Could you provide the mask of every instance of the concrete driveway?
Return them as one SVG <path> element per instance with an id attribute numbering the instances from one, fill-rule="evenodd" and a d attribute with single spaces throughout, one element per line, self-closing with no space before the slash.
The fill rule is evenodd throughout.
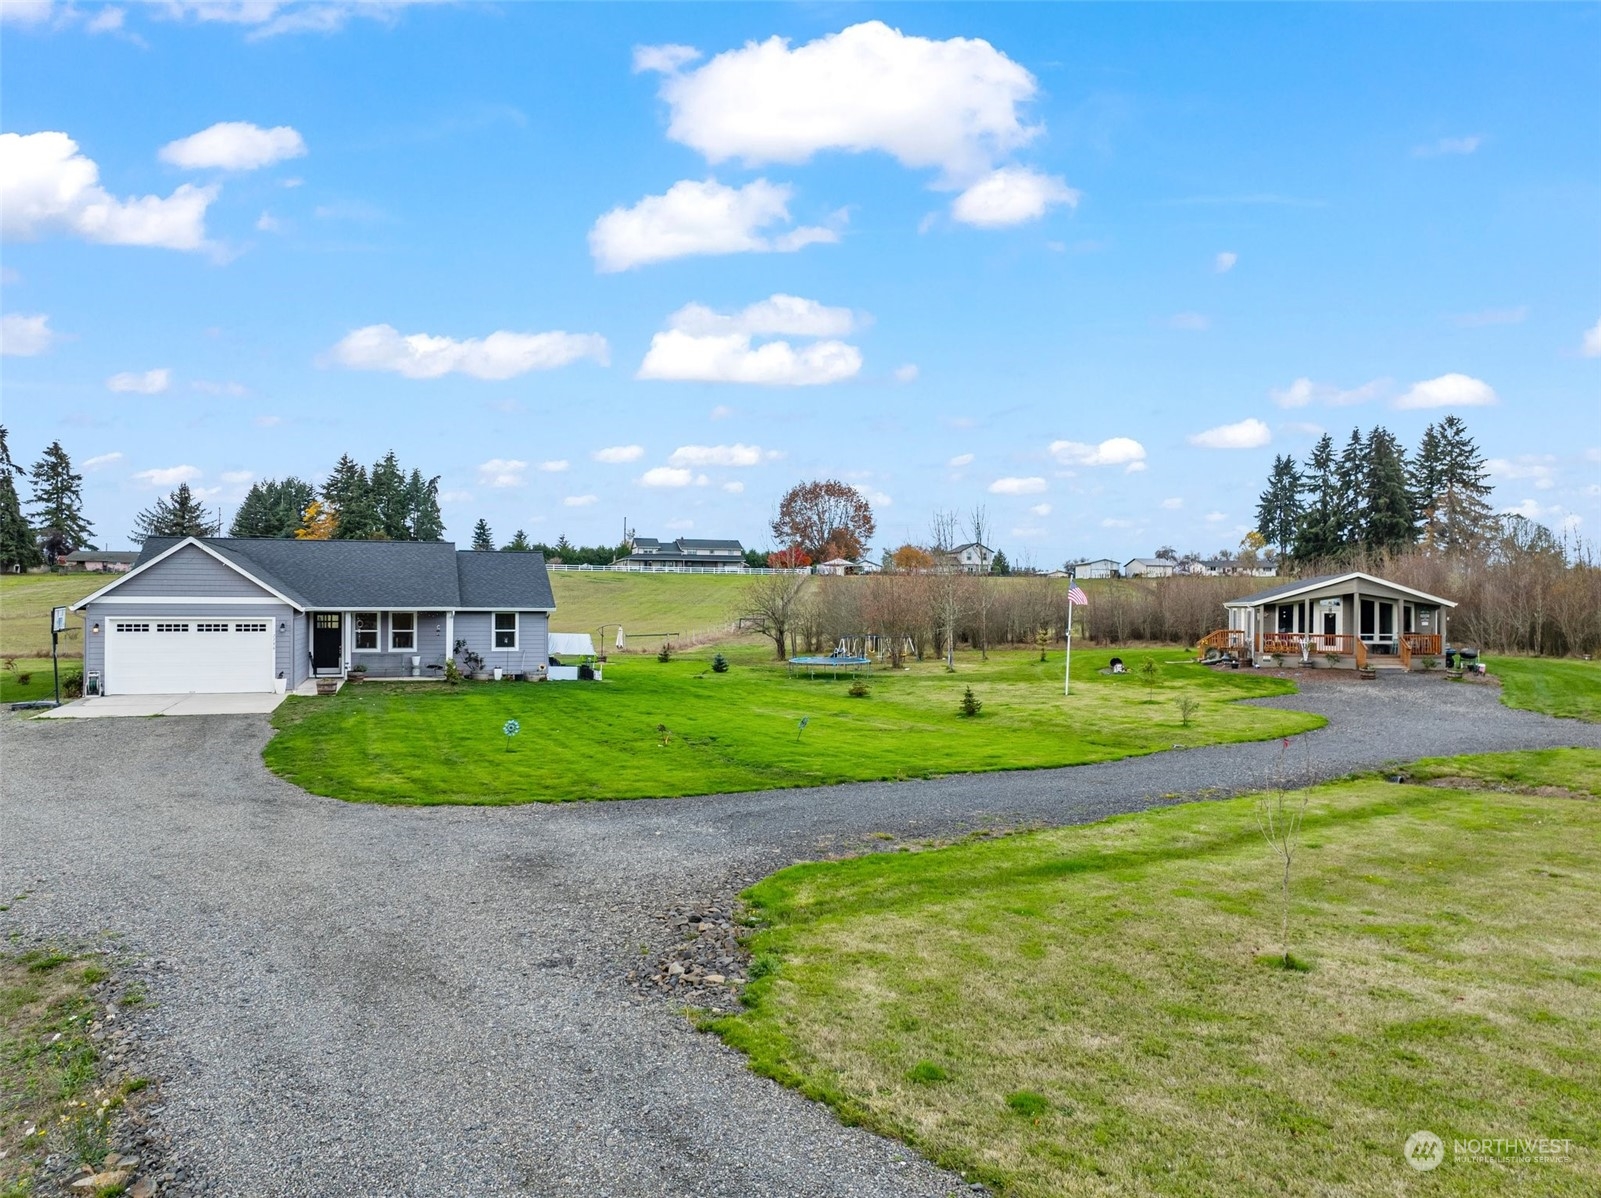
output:
<path id="1" fill-rule="evenodd" d="M 663 1198 L 942 1198 L 971 1190 L 900 1145 L 838 1123 L 827 1109 L 750 1072 L 743 1058 L 691 1026 L 671 1001 L 643 996 L 624 979 L 676 939 L 659 918 L 671 906 L 729 895 L 788 862 L 883 847 L 879 836 L 945 836 L 984 826 L 1079 822 L 1201 794 L 1217 795 L 1261 785 L 1277 766 L 1279 741 L 1195 749 L 1076 768 L 676 799 L 484 808 L 388 808 L 313 797 L 266 771 L 259 755 L 272 730 L 260 715 L 74 724 L 0 717 L 0 895 L 27 895 L 0 916 L 0 933 L 109 947 L 147 982 L 153 1005 L 136 1014 L 144 1047 L 136 1071 L 162 1079 L 159 1126 L 185 1179 L 173 1192 L 214 1198 L 352 1194 Z M 1417 678 L 1323 686 L 1265 703 L 1324 712 L 1330 727 L 1296 738 L 1295 757 L 1317 778 L 1423 755 L 1601 743 L 1601 727 L 1504 709 L 1494 688 Z"/>
<path id="2" fill-rule="evenodd" d="M 110 695 L 80 699 L 43 713 L 41 719 L 90 719 L 112 717 L 234 715 L 271 714 L 286 696 L 278 693 L 235 693 L 201 694 L 190 693 L 158 695 Z"/>

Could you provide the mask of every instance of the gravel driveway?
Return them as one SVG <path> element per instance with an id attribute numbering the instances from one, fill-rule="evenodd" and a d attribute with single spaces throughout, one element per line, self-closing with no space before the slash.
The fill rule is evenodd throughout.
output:
<path id="1" fill-rule="evenodd" d="M 871 833 L 946 834 L 986 825 L 1078 822 L 1191 794 L 1253 788 L 1271 772 L 1278 742 L 1200 749 L 1069 769 L 686 799 L 510 808 L 394 809 L 310 797 L 266 772 L 258 756 L 270 729 L 259 715 L 158 720 L 0 722 L 0 889 L 31 896 L 0 918 L 2 930 L 75 939 L 116 932 L 129 952 L 152 963 L 147 1068 L 165 1079 L 162 1123 L 192 1190 L 215 1195 L 948 1195 L 966 1187 L 895 1144 L 838 1124 L 828 1111 L 747 1072 L 742 1058 L 693 1030 L 665 1001 L 640 996 L 620 978 L 665 943 L 657 912 L 695 897 L 725 894 L 787 862 L 878 845 Z M 1601 746 L 1601 727 L 1503 709 L 1493 688 L 1396 675 L 1368 685 L 1323 682 L 1296 696 L 1258 702 L 1324 712 L 1331 726 L 1301 738 L 1293 759 L 1323 777 L 1421 755 L 1563 745 Z"/>

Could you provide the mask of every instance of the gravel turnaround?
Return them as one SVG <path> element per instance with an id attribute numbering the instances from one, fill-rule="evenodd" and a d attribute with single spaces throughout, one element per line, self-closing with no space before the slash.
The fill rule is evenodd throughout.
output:
<path id="1" fill-rule="evenodd" d="M 1081 822 L 1178 798 L 1254 789 L 1273 775 L 1279 742 L 1196 749 L 1079 768 L 681 799 L 501 808 L 383 808 L 312 797 L 269 774 L 259 760 L 270 726 L 256 715 L 74 722 L 0 719 L 0 888 L 29 896 L 0 917 L 0 930 L 85 943 L 114 933 L 120 948 L 147 968 L 153 1005 L 143 1013 L 148 1072 L 160 1078 L 175 1192 L 224 1195 L 483 1195 L 934 1196 L 966 1191 L 965 1183 L 894 1143 L 837 1123 L 828 1110 L 755 1075 L 715 1038 L 697 1034 L 669 1001 L 642 995 L 620 979 L 666 947 L 659 913 L 674 905 L 728 894 L 794 860 L 883 847 L 873 833 L 941 837 L 981 827 Z M 1324 712 L 1330 727 L 1298 738 L 1287 758 L 1297 776 L 1327 777 L 1425 755 L 1567 745 L 1601 747 L 1601 727 L 1504 709 L 1494 687 L 1399 675 L 1364 685 L 1312 681 L 1301 694 L 1261 702 Z"/>

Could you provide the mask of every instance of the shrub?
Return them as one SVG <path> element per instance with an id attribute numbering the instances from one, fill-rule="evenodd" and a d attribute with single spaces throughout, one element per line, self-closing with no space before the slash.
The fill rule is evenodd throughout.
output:
<path id="1" fill-rule="evenodd" d="M 1182 725 L 1188 727 L 1199 706 L 1198 700 L 1191 696 L 1185 695 L 1179 699 L 1178 704 Z"/>
<path id="2" fill-rule="evenodd" d="M 670 643 L 664 641 L 656 656 L 658 662 L 666 664 L 671 660 L 672 654 L 672 648 Z"/>
<path id="3" fill-rule="evenodd" d="M 26 686 L 31 683 L 32 676 L 31 672 L 24 672 L 17 675 L 17 681 L 19 685 Z"/>
<path id="4" fill-rule="evenodd" d="M 76 699 L 82 697 L 84 686 L 84 676 L 81 670 L 72 670 L 61 674 L 61 694 L 64 699 Z"/>
<path id="5" fill-rule="evenodd" d="M 1342 654 L 1335 652 L 1329 652 L 1324 655 L 1329 664 L 1330 668 L 1336 668 L 1341 664 L 1342 658 Z"/>
<path id="6" fill-rule="evenodd" d="M 847 694 L 853 698 L 865 698 L 869 696 L 870 692 L 870 688 L 864 680 L 860 679 L 855 679 L 849 688 Z"/>
<path id="7" fill-rule="evenodd" d="M 1436 657 L 1428 656 L 1421 659 L 1422 668 L 1426 671 L 1432 671 L 1438 667 L 1439 663 Z"/>
<path id="8" fill-rule="evenodd" d="M 463 675 L 454 658 L 446 658 L 444 665 L 443 674 L 444 681 L 451 686 L 458 686 L 462 680 Z"/>
<path id="9" fill-rule="evenodd" d="M 959 706 L 958 714 L 964 717 L 975 717 L 979 715 L 983 706 L 981 701 L 977 699 L 970 685 L 965 688 L 963 698 Z"/>
<path id="10" fill-rule="evenodd" d="M 725 656 L 720 652 L 714 655 L 711 667 L 712 671 L 719 674 L 727 672 L 729 668 L 729 664 Z"/>

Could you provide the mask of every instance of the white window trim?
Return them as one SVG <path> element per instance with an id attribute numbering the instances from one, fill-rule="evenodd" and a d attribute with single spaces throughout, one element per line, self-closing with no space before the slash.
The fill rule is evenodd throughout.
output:
<path id="1" fill-rule="evenodd" d="M 382 611 L 351 611 L 348 622 L 351 632 L 351 639 L 352 653 L 380 653 L 384 651 L 383 647 L 384 641 Z M 372 648 L 361 648 L 357 640 L 359 633 L 356 623 L 358 618 L 367 615 L 374 615 L 376 622 L 375 632 L 376 642 Z"/>
<path id="2" fill-rule="evenodd" d="M 492 652 L 520 652 L 520 612 L 514 611 L 498 611 L 491 613 L 491 636 L 490 640 Z M 513 621 L 512 633 L 514 642 L 508 647 L 499 646 L 495 643 L 499 630 L 495 627 L 495 622 L 499 615 L 512 615 Z"/>
<path id="3" fill-rule="evenodd" d="M 387 651 L 392 653 L 415 654 L 420 652 L 418 646 L 420 639 L 420 620 L 417 611 L 405 612 L 398 612 L 390 611 L 389 628 L 387 640 L 388 647 Z M 394 617 L 403 614 L 410 615 L 412 622 L 411 632 L 412 646 L 401 648 L 395 646 L 394 641 L 395 634 Z"/>

